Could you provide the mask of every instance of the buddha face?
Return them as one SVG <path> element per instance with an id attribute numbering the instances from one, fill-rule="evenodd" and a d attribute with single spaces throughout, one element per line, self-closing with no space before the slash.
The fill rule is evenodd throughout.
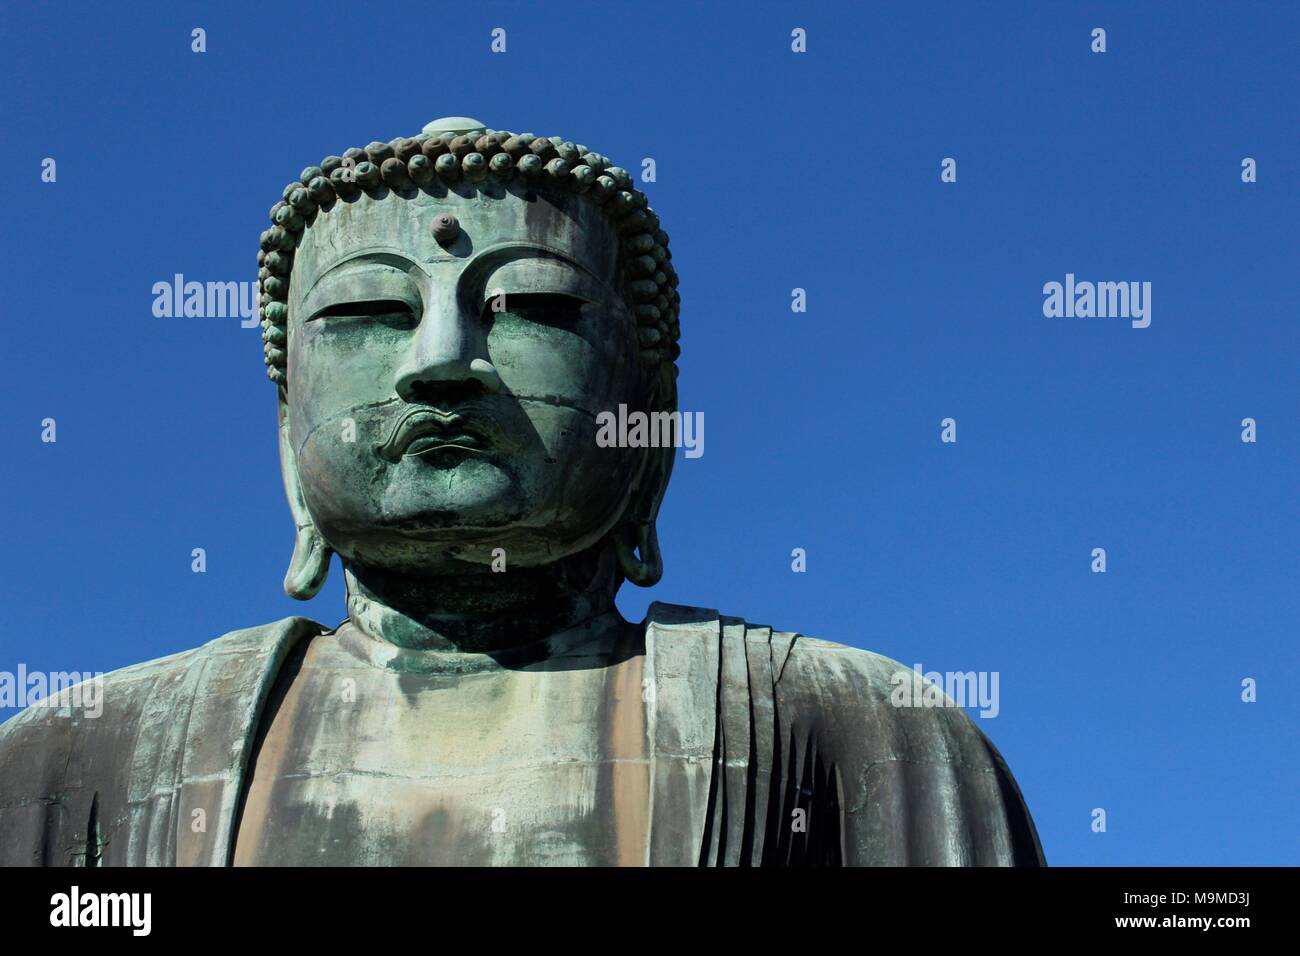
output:
<path id="1" fill-rule="evenodd" d="M 595 545 L 620 520 L 645 462 L 642 450 L 598 447 L 596 414 L 620 406 L 645 407 L 635 323 L 618 289 L 618 236 L 597 207 L 576 194 L 542 195 L 519 188 L 497 188 L 493 194 L 472 189 L 338 203 L 307 228 L 293 263 L 288 326 L 288 434 L 305 503 L 324 540 L 348 562 L 427 575 L 492 563 L 494 548 L 504 548 L 509 566 L 537 567 Z"/>

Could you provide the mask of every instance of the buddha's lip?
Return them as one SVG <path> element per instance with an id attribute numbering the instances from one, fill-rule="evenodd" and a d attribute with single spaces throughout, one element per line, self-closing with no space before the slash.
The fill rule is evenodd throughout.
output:
<path id="1" fill-rule="evenodd" d="M 427 435 L 414 438 L 403 454 L 408 457 L 430 456 L 440 452 L 456 450 L 478 454 L 484 451 L 482 440 L 476 435 L 462 432 L 443 435 Z"/>
<path id="2" fill-rule="evenodd" d="M 504 442 L 500 430 L 488 416 L 471 418 L 459 411 L 446 411 L 428 406 L 417 406 L 402 414 L 394 424 L 387 440 L 375 447 L 376 454 L 393 463 L 408 455 L 417 456 L 453 449 L 481 453 L 500 447 Z"/>

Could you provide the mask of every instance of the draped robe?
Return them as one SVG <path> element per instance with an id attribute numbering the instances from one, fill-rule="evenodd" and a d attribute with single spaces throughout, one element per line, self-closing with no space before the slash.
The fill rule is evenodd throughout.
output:
<path id="1" fill-rule="evenodd" d="M 890 699 L 904 666 L 876 654 L 744 622 L 709 610 L 655 603 L 644 625 L 644 722 L 649 780 L 643 844 L 647 865 L 1045 865 L 1034 825 L 1014 779 L 997 750 L 959 706 L 899 707 Z M 326 631 L 313 621 L 293 616 L 271 624 L 235 631 L 196 649 L 113 672 L 103 679 L 103 713 L 97 717 L 37 704 L 0 726 L 0 865 L 230 865 L 255 744 L 270 690 L 292 650 Z"/>

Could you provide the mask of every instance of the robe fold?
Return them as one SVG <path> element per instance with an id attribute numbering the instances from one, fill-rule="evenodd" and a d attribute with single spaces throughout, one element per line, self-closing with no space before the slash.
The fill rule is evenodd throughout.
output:
<path id="1" fill-rule="evenodd" d="M 650 778 L 646 863 L 650 865 L 1044 865 L 1039 839 L 1015 781 L 998 751 L 959 707 L 898 707 L 890 698 L 904 665 L 872 653 L 744 622 L 709 610 L 655 603 L 648 610 L 645 632 L 645 718 Z M 233 632 L 193 650 L 120 670 L 103 677 L 103 713 L 93 718 L 74 709 L 35 705 L 0 726 L 0 865 L 229 865 L 250 761 L 268 695 L 286 658 L 300 644 L 325 632 L 320 624 L 293 616 L 274 623 Z"/>

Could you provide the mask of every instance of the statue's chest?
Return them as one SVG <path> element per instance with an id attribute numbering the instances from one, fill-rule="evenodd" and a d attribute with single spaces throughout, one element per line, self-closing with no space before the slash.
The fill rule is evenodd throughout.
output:
<path id="1" fill-rule="evenodd" d="M 627 865 L 645 863 L 649 805 L 649 777 L 640 656 L 609 667 L 540 672 L 503 671 L 467 676 L 397 674 L 333 656 L 326 649 L 307 656 L 297 674 L 275 693 L 263 723 L 263 737 L 253 759 L 235 846 L 235 864 Z"/>

